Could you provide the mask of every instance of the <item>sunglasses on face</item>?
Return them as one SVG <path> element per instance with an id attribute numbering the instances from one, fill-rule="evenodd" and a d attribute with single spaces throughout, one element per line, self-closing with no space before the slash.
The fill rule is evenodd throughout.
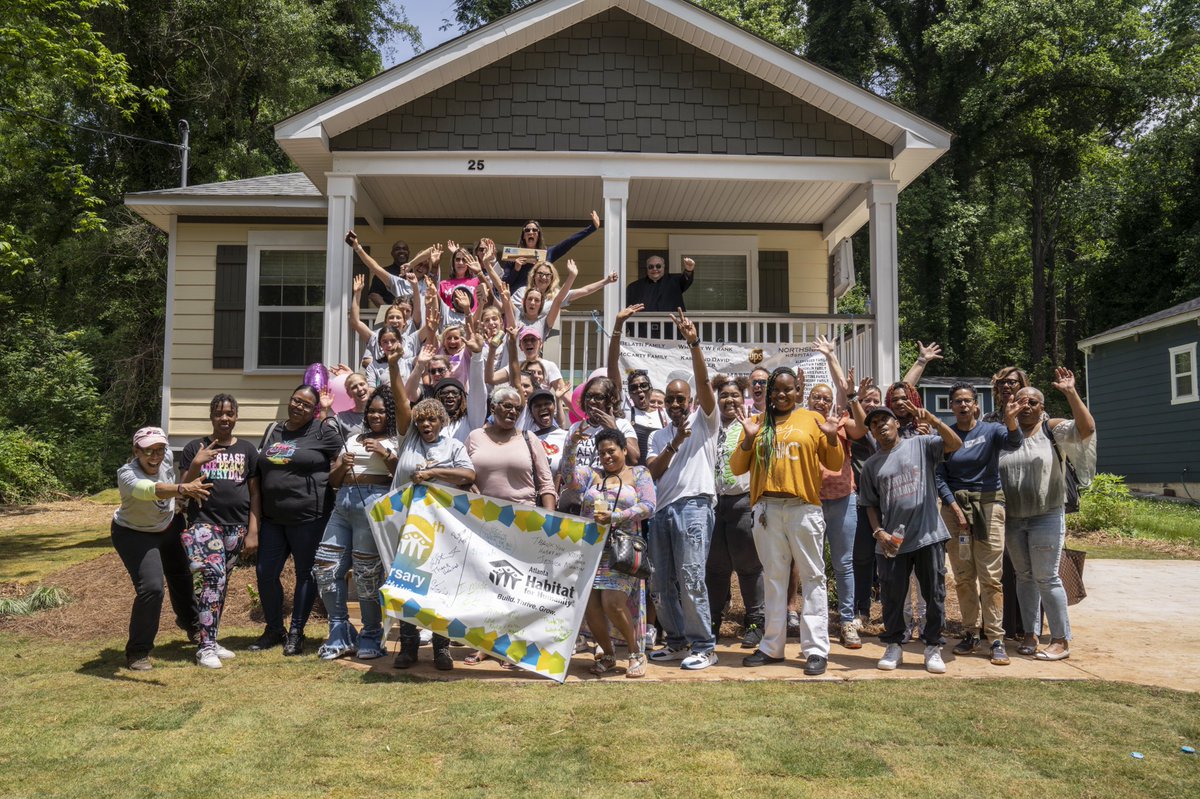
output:
<path id="1" fill-rule="evenodd" d="M 1006 378 L 997 381 L 997 385 L 1012 386 L 1019 386 L 1021 381 L 1016 379 Z"/>
<path id="2" fill-rule="evenodd" d="M 445 374 L 449 372 L 449 369 L 445 367 L 433 367 L 429 369 L 429 374 L 434 375 Z"/>
<path id="3" fill-rule="evenodd" d="M 639 392 L 643 391 L 647 391 L 651 388 L 649 383 L 636 383 L 630 385 L 629 388 L 630 391 L 635 391 Z"/>
<path id="4" fill-rule="evenodd" d="M 525 228 L 524 228 L 523 232 L 528 233 L 532 232 L 534 233 L 539 232 L 539 228 L 533 227 L 527 227 Z"/>
<path id="5" fill-rule="evenodd" d="M 665 265 L 661 264 L 647 264 L 647 270 L 659 270 L 665 268 Z"/>
<path id="6" fill-rule="evenodd" d="M 753 386 L 765 386 L 768 381 L 766 380 L 751 380 Z"/>

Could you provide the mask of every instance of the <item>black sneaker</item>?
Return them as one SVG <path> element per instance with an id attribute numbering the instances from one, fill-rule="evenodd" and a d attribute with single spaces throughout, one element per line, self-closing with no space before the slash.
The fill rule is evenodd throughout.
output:
<path id="1" fill-rule="evenodd" d="M 413 666 L 418 660 L 418 650 L 416 646 L 409 648 L 402 645 L 401 649 L 396 653 L 393 663 L 393 667 L 397 669 L 407 669 Z"/>
<path id="2" fill-rule="evenodd" d="M 827 659 L 818 655 L 808 655 L 803 671 L 806 676 L 817 676 L 825 673 L 827 665 Z"/>
<path id="3" fill-rule="evenodd" d="M 979 638 L 973 634 L 967 634 L 952 650 L 955 655 L 962 656 L 973 654 L 979 643 Z"/>
<path id="4" fill-rule="evenodd" d="M 297 656 L 303 653 L 305 639 L 302 631 L 296 630 L 291 630 L 287 634 L 283 649 L 283 656 Z"/>
<path id="5" fill-rule="evenodd" d="M 761 642 L 763 635 L 763 631 L 760 625 L 752 623 L 746 629 L 740 643 L 740 647 L 746 649 L 756 649 Z"/>
<path id="6" fill-rule="evenodd" d="M 786 659 L 782 657 L 773 657 L 768 655 L 761 650 L 756 650 L 754 653 L 742 659 L 743 666 L 752 667 L 783 662 Z"/>
<path id="7" fill-rule="evenodd" d="M 788 610 L 787 617 L 786 635 L 790 638 L 797 638 L 801 636 L 801 621 L 799 612 Z"/>
<path id="8" fill-rule="evenodd" d="M 268 629 L 254 642 L 248 648 L 249 651 L 264 651 L 280 645 L 286 640 L 287 634 L 282 630 L 272 630 Z"/>

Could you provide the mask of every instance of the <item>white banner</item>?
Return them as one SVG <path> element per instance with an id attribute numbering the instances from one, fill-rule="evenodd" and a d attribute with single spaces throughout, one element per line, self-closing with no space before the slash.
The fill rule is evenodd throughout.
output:
<path id="1" fill-rule="evenodd" d="M 439 485 L 407 486 L 383 496 L 370 509 L 374 537 L 396 542 L 395 557 L 380 593 L 385 614 L 430 630 L 557 681 L 564 682 L 603 547 L 605 530 L 588 520 L 527 505 L 515 504 Z"/>
<path id="2" fill-rule="evenodd" d="M 764 368 L 769 372 L 780 366 L 787 366 L 803 372 L 805 385 L 804 404 L 812 386 L 823 383 L 833 386 L 827 359 L 810 344 L 797 344 L 785 343 L 759 347 L 752 344 L 702 342 L 700 346 L 711 376 L 719 373 L 734 377 L 747 376 L 756 368 Z M 622 337 L 620 367 L 624 376 L 634 370 L 645 370 L 656 389 L 664 389 L 670 380 L 683 379 L 693 382 L 690 349 L 686 342 L 681 340 L 628 338 Z"/>

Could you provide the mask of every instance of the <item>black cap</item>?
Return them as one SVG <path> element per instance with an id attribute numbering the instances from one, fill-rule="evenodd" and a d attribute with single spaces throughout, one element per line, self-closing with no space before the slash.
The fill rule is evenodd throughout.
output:
<path id="1" fill-rule="evenodd" d="M 866 416 L 865 421 L 866 426 L 869 428 L 873 418 L 879 415 L 885 415 L 894 419 L 897 418 L 891 410 L 885 406 L 879 406 L 870 411 Z"/>
<path id="2" fill-rule="evenodd" d="M 536 400 L 545 398 L 551 400 L 553 403 L 557 399 L 554 393 L 550 390 L 546 388 L 538 388 L 529 397 L 527 403 L 527 407 L 531 406 Z"/>
<path id="3" fill-rule="evenodd" d="M 466 394 L 466 389 L 460 381 L 451 377 L 441 379 L 434 385 L 433 390 L 434 395 L 444 388 L 457 388 L 461 393 Z"/>

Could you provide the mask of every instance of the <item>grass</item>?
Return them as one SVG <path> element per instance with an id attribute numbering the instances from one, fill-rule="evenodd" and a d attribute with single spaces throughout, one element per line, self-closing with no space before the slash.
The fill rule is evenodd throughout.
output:
<path id="1" fill-rule="evenodd" d="M 1200 740 L 1200 695 L 1105 683 L 921 680 L 801 683 L 571 684 L 428 683 L 378 677 L 307 657 L 244 653 L 220 672 L 199 671 L 179 642 L 157 649 L 155 671 L 136 675 L 118 668 L 123 658 L 116 641 L 66 649 L 52 641 L 0 635 L 0 716 L 0 795 L 7 797 L 243 796 L 344 797 L 403 794 L 436 797 L 532 795 L 649 797 L 667 795 L 740 795 L 842 797 L 895 794 L 938 797 L 960 794 L 969 775 L 982 775 L 1012 797 L 1078 796 L 1103 797 L 1195 795 L 1200 785 L 1200 761 L 1178 750 Z M 236 648 L 250 641 L 251 631 L 231 631 L 225 641 Z"/>
<path id="2" fill-rule="evenodd" d="M 0 582 L 34 583 L 52 573 L 111 551 L 109 528 L 113 505 L 120 503 L 115 488 L 81 502 L 67 502 L 41 506 L 17 506 L 0 510 Z"/>
<path id="3" fill-rule="evenodd" d="M 68 603 L 70 598 L 66 591 L 56 587 L 46 586 L 39 586 L 25 596 L 9 597 L 0 598 L 0 617 L 7 616 L 29 615 L 38 611 L 60 607 Z"/>
<path id="4" fill-rule="evenodd" d="M 1146 500 L 1135 500 L 1131 521 L 1137 537 L 1157 539 L 1200 546 L 1200 507 L 1166 502 Z"/>

